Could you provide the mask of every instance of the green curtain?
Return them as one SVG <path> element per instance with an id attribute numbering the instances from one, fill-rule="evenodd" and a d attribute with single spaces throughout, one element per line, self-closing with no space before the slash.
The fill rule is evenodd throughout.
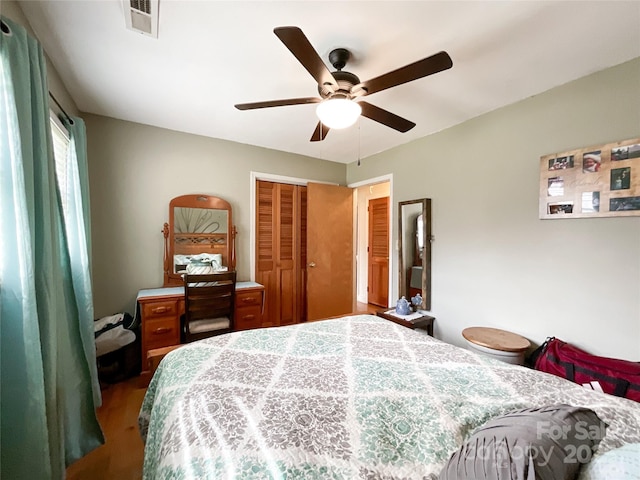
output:
<path id="1" fill-rule="evenodd" d="M 0 34 L 0 229 L 2 233 L 0 250 L 0 477 L 10 479 L 64 479 L 66 466 L 103 443 L 104 438 L 94 411 L 100 402 L 95 363 L 95 346 L 92 333 L 93 311 L 88 262 L 88 230 L 85 225 L 86 177 L 86 160 L 83 153 L 74 185 L 81 190 L 73 194 L 71 214 L 64 216 L 60 193 L 57 187 L 48 109 L 48 91 L 44 58 L 41 46 L 19 25 L 4 17 L 0 17 L 2 30 Z M 83 137 L 82 132 L 73 144 L 77 156 Z"/>
<path id="2" fill-rule="evenodd" d="M 101 396 L 95 359 L 96 353 L 93 324 L 93 301 L 90 268 L 91 249 L 90 244 L 90 216 L 88 167 L 86 153 L 86 128 L 83 120 L 76 117 L 69 118 L 61 117 L 60 119 L 68 131 L 70 138 L 67 166 L 67 179 L 69 186 L 66 201 L 67 209 L 64 215 L 68 249 L 77 310 L 79 315 L 77 323 L 80 332 L 81 344 L 86 362 L 90 369 L 95 406 L 101 405 Z"/>

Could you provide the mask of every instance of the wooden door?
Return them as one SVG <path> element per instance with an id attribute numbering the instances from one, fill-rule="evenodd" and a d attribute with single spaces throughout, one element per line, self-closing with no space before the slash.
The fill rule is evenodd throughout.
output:
<path id="1" fill-rule="evenodd" d="M 263 311 L 262 326 L 272 326 L 277 325 L 276 321 L 278 309 L 276 292 L 276 257 L 275 246 L 277 242 L 275 236 L 277 229 L 276 218 L 276 184 L 271 182 L 256 181 L 256 271 L 255 275 L 256 281 L 265 286 L 265 294 Z"/>
<path id="2" fill-rule="evenodd" d="M 256 220 L 257 224 L 256 247 L 256 281 L 265 286 L 265 302 L 262 326 L 290 325 L 301 321 L 302 317 L 304 286 L 301 282 L 304 265 L 301 261 L 302 238 L 300 234 L 302 216 L 306 215 L 301 206 L 301 199 L 305 196 L 300 192 L 307 187 L 263 181 L 256 181 Z"/>
<path id="3" fill-rule="evenodd" d="M 297 272 L 297 317 L 301 323 L 307 320 L 307 296 L 306 292 L 307 282 L 307 270 L 306 272 L 307 258 L 307 187 L 299 187 L 297 190 L 297 217 L 299 220 L 299 224 L 297 240 L 297 250 L 299 253 L 299 264 L 296 270 Z"/>
<path id="4" fill-rule="evenodd" d="M 277 195 L 276 222 L 277 226 L 276 233 L 276 279 L 278 286 L 276 287 L 277 301 L 279 308 L 279 319 L 276 325 L 288 325 L 296 323 L 295 314 L 297 310 L 296 279 L 296 268 L 299 262 L 296 250 L 296 233 L 297 225 L 295 211 L 296 185 L 276 184 Z"/>
<path id="5" fill-rule="evenodd" d="M 309 183 L 307 187 L 307 320 L 313 320 L 351 313 L 355 310 L 354 299 L 354 257 L 353 234 L 353 204 L 352 189 L 339 186 Z"/>
<path id="6" fill-rule="evenodd" d="M 368 284 L 367 288 L 368 296 L 368 303 L 374 304 L 384 307 L 388 307 L 389 249 L 389 197 L 384 197 L 370 200 L 368 207 Z"/>

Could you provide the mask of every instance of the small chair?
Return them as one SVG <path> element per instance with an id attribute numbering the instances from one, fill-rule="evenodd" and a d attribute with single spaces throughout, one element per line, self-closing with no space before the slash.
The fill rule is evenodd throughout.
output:
<path id="1" fill-rule="evenodd" d="M 182 342 L 187 343 L 232 331 L 234 323 L 234 307 L 236 276 L 236 271 L 210 274 L 184 274 L 185 300 L 185 313 L 181 319 Z"/>

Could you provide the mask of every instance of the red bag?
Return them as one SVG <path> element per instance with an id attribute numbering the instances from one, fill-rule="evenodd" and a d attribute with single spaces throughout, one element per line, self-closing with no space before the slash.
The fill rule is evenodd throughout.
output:
<path id="1" fill-rule="evenodd" d="M 550 336 L 535 354 L 534 365 L 535 369 L 562 377 L 579 384 L 589 384 L 596 381 L 602 390 L 606 393 L 640 402 L 640 363 L 592 355 L 572 345 Z"/>

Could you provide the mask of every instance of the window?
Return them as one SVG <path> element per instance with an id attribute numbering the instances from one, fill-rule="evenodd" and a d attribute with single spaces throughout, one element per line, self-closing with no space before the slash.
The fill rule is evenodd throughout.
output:
<path id="1" fill-rule="evenodd" d="M 59 190 L 64 214 L 68 211 L 70 180 L 71 167 L 69 164 L 69 157 L 70 139 L 66 129 L 54 112 L 50 110 L 50 124 L 51 128 L 54 152 L 57 182 Z"/>

